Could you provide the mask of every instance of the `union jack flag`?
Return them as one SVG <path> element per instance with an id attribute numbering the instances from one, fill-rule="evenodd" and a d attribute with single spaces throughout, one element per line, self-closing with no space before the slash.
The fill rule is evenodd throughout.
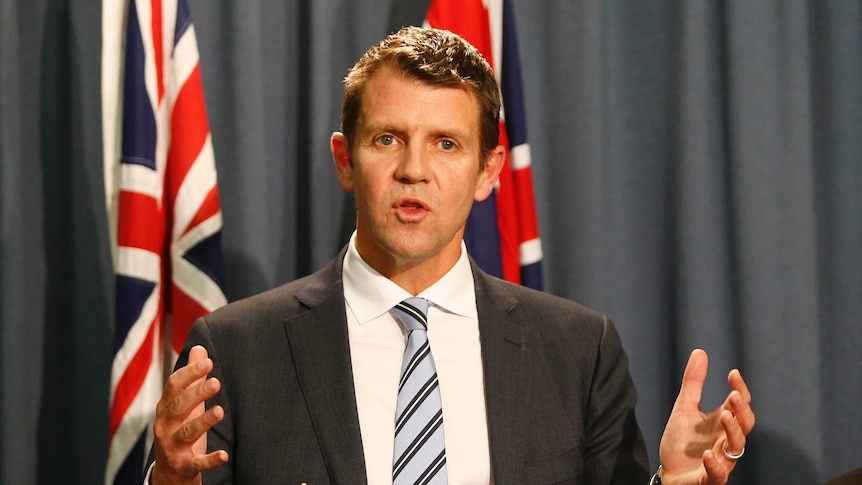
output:
<path id="1" fill-rule="evenodd" d="M 476 47 L 494 68 L 503 98 L 499 143 L 505 147 L 507 162 L 500 175 L 498 184 L 492 196 L 482 202 L 475 203 L 469 217 L 464 237 L 469 252 L 483 270 L 504 279 L 538 289 L 542 286 L 542 251 L 536 214 L 532 176 L 530 150 L 527 142 L 526 123 L 515 25 L 509 0 L 432 0 L 426 14 L 426 25 L 455 32 Z"/>
<path id="2" fill-rule="evenodd" d="M 109 418 L 109 453 L 106 470 L 106 484 L 139 484 L 146 456 L 152 443 L 152 423 L 165 378 L 177 356 L 195 319 L 225 304 L 220 239 L 222 220 L 216 181 L 216 167 L 206 115 L 196 36 L 186 0 L 130 0 L 128 6 L 122 106 L 122 136 L 119 170 L 114 178 L 117 188 L 116 308 Z"/>

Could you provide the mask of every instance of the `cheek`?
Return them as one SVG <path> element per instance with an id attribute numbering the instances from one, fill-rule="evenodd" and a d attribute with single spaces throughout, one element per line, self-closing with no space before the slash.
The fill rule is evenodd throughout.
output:
<path id="1" fill-rule="evenodd" d="M 481 175 L 474 172 L 467 174 L 462 174 L 456 182 L 458 187 L 460 187 L 460 194 L 463 199 L 475 200 L 477 201 L 484 200 L 490 193 L 489 184 L 485 183 Z"/>
<path id="2" fill-rule="evenodd" d="M 380 183 L 368 178 L 361 177 L 359 178 L 354 178 L 354 194 L 358 205 L 363 205 L 369 210 L 378 211 L 382 209 L 378 207 L 385 199 L 384 190 Z"/>

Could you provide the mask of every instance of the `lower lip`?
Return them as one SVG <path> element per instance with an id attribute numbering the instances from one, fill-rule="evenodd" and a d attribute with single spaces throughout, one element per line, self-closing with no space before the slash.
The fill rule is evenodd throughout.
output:
<path id="1" fill-rule="evenodd" d="M 402 206 L 396 208 L 396 214 L 399 220 L 403 222 L 417 222 L 423 219 L 428 212 L 427 210 L 421 207 Z"/>

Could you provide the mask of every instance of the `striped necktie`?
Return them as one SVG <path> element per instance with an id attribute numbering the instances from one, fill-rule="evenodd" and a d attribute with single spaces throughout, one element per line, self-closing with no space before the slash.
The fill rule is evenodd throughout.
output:
<path id="1" fill-rule="evenodd" d="M 397 402 L 393 467 L 393 485 L 446 484 L 447 478 L 442 409 L 442 405 L 435 364 L 432 356 L 427 334 L 427 310 L 430 302 L 422 298 L 412 297 L 393 307 L 393 313 L 408 333 L 408 340 L 403 359 Z"/>

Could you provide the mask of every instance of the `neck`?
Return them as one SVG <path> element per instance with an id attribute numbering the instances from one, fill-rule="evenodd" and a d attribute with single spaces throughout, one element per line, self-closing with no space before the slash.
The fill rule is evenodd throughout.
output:
<path id="1" fill-rule="evenodd" d="M 415 265 L 400 265 L 397 267 L 389 268 L 386 273 L 380 272 L 386 277 L 411 294 L 415 296 L 428 288 L 441 279 L 456 263 L 458 258 L 457 257 L 448 264 L 430 264 L 426 261 Z"/>
<path id="2" fill-rule="evenodd" d="M 461 251 L 460 243 L 453 248 L 445 248 L 433 258 L 419 258 L 411 259 L 395 257 L 387 253 L 376 257 L 357 244 L 357 250 L 362 258 L 375 270 L 414 296 L 428 288 L 438 281 L 454 267 L 460 257 Z"/>

